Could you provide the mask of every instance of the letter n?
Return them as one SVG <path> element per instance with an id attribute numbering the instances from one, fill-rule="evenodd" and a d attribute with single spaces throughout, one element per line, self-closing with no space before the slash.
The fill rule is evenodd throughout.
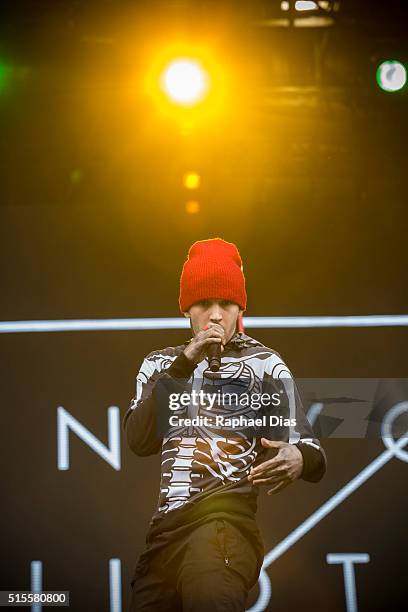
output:
<path id="1" fill-rule="evenodd" d="M 71 430 L 85 443 L 116 470 L 121 470 L 120 449 L 120 412 L 118 407 L 112 406 L 108 408 L 108 446 L 106 446 L 67 411 L 61 405 L 57 409 L 57 433 L 58 455 L 58 470 L 69 470 L 69 430 Z"/>

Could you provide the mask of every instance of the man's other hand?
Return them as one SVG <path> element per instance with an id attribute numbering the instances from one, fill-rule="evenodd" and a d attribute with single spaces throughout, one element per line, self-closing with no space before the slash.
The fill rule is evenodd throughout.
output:
<path id="1" fill-rule="evenodd" d="M 248 480 L 254 485 L 275 485 L 268 491 L 268 495 L 277 493 L 283 489 L 289 484 L 300 477 L 303 467 L 303 458 L 301 453 L 295 445 L 280 441 L 272 441 L 265 438 L 261 438 L 262 447 L 276 449 L 277 453 L 273 458 L 260 464 L 254 468 L 251 468 Z"/>

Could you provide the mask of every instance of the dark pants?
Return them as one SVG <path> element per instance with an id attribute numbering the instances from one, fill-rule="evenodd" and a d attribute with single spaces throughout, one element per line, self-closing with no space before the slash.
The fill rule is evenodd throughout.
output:
<path id="1" fill-rule="evenodd" d="M 235 525 L 221 519 L 214 519 L 197 527 L 187 535 L 174 542 L 168 544 L 156 553 L 148 564 L 139 562 L 134 574 L 130 612 L 245 612 L 248 591 L 257 581 L 263 558 Z"/>

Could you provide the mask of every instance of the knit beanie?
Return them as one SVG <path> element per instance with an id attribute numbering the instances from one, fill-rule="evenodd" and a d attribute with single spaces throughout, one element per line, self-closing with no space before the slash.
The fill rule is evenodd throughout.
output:
<path id="1" fill-rule="evenodd" d="M 196 241 L 189 249 L 187 261 L 184 263 L 180 280 L 180 289 L 179 304 L 181 312 L 187 312 L 193 303 L 206 299 L 222 299 L 229 300 L 239 305 L 241 310 L 246 310 L 247 298 L 241 257 L 237 248 L 233 243 L 227 242 L 219 238 Z"/>

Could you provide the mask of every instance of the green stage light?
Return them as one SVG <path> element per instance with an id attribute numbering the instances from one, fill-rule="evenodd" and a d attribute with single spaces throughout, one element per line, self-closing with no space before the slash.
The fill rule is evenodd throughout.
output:
<path id="1" fill-rule="evenodd" d="M 0 63 L 0 94 L 4 91 L 6 84 L 6 76 L 7 70 L 6 66 L 2 63 Z"/>
<path id="2" fill-rule="evenodd" d="M 407 72 L 405 67 L 400 61 L 385 61 L 378 66 L 376 76 L 377 82 L 380 88 L 388 92 L 394 92 L 403 88 L 407 80 Z"/>

